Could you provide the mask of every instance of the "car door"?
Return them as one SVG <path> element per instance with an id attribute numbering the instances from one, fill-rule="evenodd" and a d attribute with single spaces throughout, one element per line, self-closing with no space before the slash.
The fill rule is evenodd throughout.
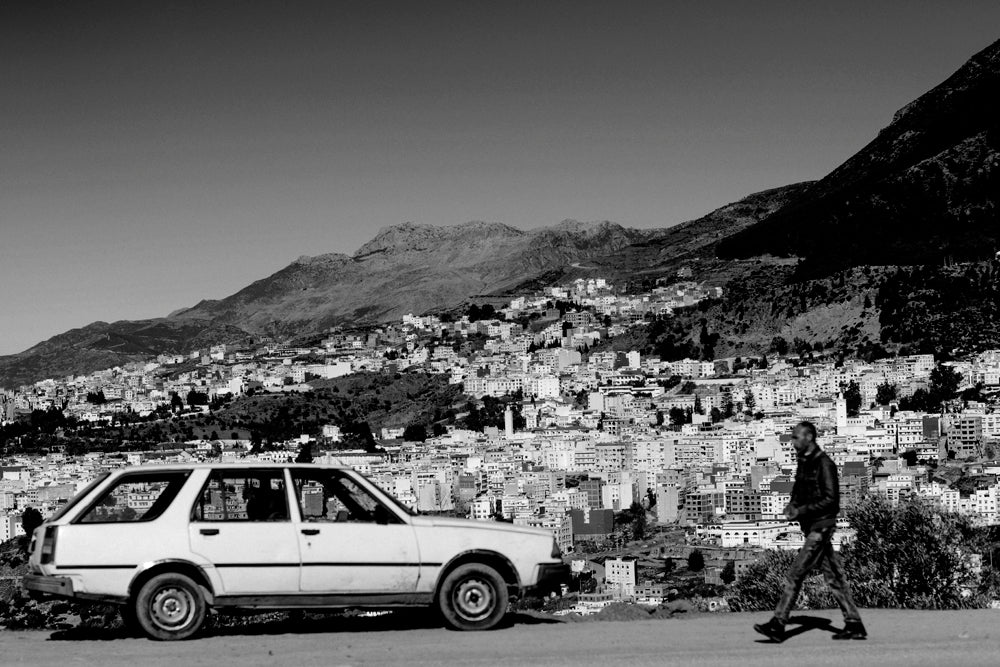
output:
<path id="1" fill-rule="evenodd" d="M 189 533 L 191 550 L 209 560 L 217 570 L 226 595 L 297 594 L 300 565 L 298 533 L 290 517 L 286 471 L 280 467 L 266 468 L 221 468 L 213 470 L 206 481 L 192 511 Z"/>
<path id="2" fill-rule="evenodd" d="M 293 468 L 289 471 L 299 512 L 298 537 L 302 564 L 299 589 L 305 593 L 348 594 L 402 594 L 415 592 L 420 572 L 419 550 L 413 528 L 385 505 L 358 478 L 343 470 L 323 468 Z"/>

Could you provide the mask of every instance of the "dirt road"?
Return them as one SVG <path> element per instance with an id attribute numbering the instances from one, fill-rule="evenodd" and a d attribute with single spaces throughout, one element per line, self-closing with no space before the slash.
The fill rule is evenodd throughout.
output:
<path id="1" fill-rule="evenodd" d="M 867 611 L 864 616 L 872 637 L 867 641 L 834 642 L 821 622 L 824 617 L 841 623 L 836 612 L 809 612 L 795 635 L 781 645 L 763 643 L 750 624 L 766 619 L 766 614 L 697 615 L 653 621 L 550 623 L 523 616 L 508 628 L 486 633 L 459 633 L 432 626 L 419 616 L 403 622 L 367 618 L 338 628 L 335 618 L 321 624 L 310 622 L 293 629 L 258 627 L 216 631 L 203 638 L 181 643 L 160 643 L 107 633 L 0 632 L 0 663 L 7 665 L 126 665 L 187 667 L 191 665 L 434 665 L 621 665 L 750 666 L 835 664 L 892 666 L 945 665 L 952 667 L 998 664 L 1000 653 L 1000 610 L 949 612 Z"/>

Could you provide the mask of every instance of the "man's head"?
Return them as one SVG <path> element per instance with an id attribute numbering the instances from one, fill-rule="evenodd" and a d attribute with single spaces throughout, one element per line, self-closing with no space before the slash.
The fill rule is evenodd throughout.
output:
<path id="1" fill-rule="evenodd" d="M 803 421 L 796 425 L 793 430 L 793 444 L 798 455 L 802 456 L 811 451 L 816 444 L 817 432 L 814 424 L 808 421 Z"/>

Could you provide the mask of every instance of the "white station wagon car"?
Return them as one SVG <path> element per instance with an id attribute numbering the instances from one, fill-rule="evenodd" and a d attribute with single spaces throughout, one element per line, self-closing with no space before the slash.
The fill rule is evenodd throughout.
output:
<path id="1" fill-rule="evenodd" d="M 209 609 L 383 608 L 424 605 L 437 609 L 448 626 L 466 631 L 494 628 L 506 614 L 509 596 L 555 589 L 569 574 L 551 532 L 508 524 L 417 515 L 354 470 L 310 464 L 264 465 L 200 464 L 127 467 L 96 479 L 32 535 L 30 573 L 23 578 L 24 587 L 36 594 L 120 604 L 126 624 L 157 640 L 190 638 L 201 628 Z"/>

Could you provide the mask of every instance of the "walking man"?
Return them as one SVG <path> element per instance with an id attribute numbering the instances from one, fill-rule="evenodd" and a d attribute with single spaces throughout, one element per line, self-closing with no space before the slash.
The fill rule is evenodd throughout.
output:
<path id="1" fill-rule="evenodd" d="M 784 512 L 788 519 L 798 521 L 805 536 L 805 543 L 785 576 L 783 592 L 772 619 L 766 623 L 753 626 L 756 631 L 776 641 L 784 641 L 785 627 L 804 580 L 814 568 L 821 567 L 827 583 L 834 595 L 844 615 L 846 627 L 833 635 L 833 639 L 866 639 L 867 633 L 852 599 L 839 555 L 834 551 L 831 540 L 839 510 L 839 483 L 836 465 L 820 448 L 816 441 L 816 427 L 811 423 L 804 420 L 793 429 L 793 442 L 797 456 L 797 469 L 790 502 Z"/>

